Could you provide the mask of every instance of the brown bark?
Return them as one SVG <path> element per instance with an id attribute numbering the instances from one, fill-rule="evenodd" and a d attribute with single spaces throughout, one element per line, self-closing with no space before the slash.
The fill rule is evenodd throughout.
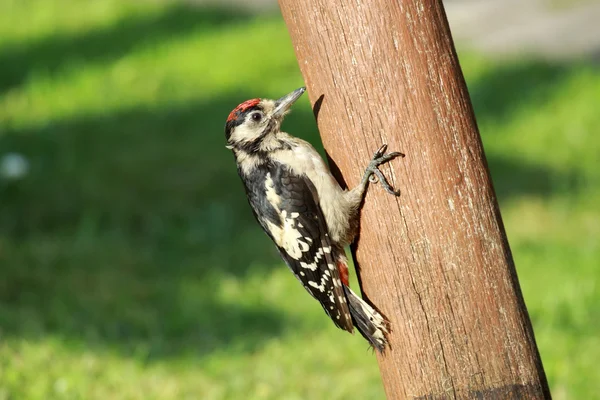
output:
<path id="1" fill-rule="evenodd" d="M 319 109 L 317 120 L 326 150 L 351 187 L 358 182 L 369 159 L 382 143 L 389 143 L 389 150 L 405 152 L 406 158 L 396 160 L 381 169 L 402 192 L 399 198 L 388 195 L 378 184 L 370 188 L 363 210 L 360 240 L 354 248 L 355 261 L 360 267 L 362 286 L 366 295 L 391 321 L 390 349 L 377 357 L 388 399 L 424 398 L 547 399 L 550 394 L 521 292 L 489 174 L 478 130 L 441 1 L 395 0 L 279 0 L 308 90 L 311 102 Z"/>

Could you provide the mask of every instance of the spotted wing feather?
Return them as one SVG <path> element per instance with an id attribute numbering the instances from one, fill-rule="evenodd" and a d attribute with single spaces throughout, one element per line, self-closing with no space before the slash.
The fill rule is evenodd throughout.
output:
<path id="1" fill-rule="evenodd" d="M 288 266 L 310 294 L 320 302 L 325 311 L 339 328 L 352 332 L 354 327 L 336 263 L 336 253 L 340 251 L 332 242 L 328 234 L 324 217 L 316 196 L 316 189 L 307 177 L 296 175 L 277 163 L 270 167 L 265 178 L 264 198 L 256 201 L 262 209 L 255 213 L 261 225 L 277 246 L 280 254 Z"/>

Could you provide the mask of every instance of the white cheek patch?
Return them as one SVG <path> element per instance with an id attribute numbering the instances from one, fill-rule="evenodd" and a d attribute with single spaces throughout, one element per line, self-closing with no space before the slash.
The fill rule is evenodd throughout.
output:
<path id="1" fill-rule="evenodd" d="M 251 127 L 244 123 L 235 128 L 231 135 L 229 140 L 231 143 L 250 142 L 256 139 L 262 134 L 263 128 L 262 126 L 253 126 Z"/>

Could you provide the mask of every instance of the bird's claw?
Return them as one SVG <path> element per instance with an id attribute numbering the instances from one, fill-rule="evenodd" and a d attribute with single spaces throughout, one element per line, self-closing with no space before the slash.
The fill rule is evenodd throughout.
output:
<path id="1" fill-rule="evenodd" d="M 387 144 L 383 144 L 375 153 L 373 157 L 373 159 L 375 159 L 379 158 L 384 155 L 388 147 L 388 145 Z"/>
<path id="2" fill-rule="evenodd" d="M 404 157 L 405 155 L 399 152 L 393 152 L 385 155 L 385 153 L 388 147 L 387 144 L 383 144 L 375 153 L 366 171 L 370 174 L 369 177 L 369 182 L 374 183 L 380 182 L 383 187 L 387 192 L 396 196 L 400 196 L 400 191 L 396 191 L 394 190 L 378 167 L 383 164 L 388 162 L 398 157 Z"/>

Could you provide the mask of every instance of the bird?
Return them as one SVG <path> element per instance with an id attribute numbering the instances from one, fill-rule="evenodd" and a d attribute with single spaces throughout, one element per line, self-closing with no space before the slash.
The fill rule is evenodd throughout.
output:
<path id="1" fill-rule="evenodd" d="M 377 167 L 405 154 L 398 152 L 386 153 L 387 145 L 382 145 L 374 154 L 367 166 L 359 184 L 350 190 L 343 189 L 333 176 L 324 160 L 309 142 L 281 131 L 282 122 L 294 104 L 307 89 L 302 87 L 276 100 L 261 98 L 246 100 L 233 109 L 227 117 L 225 128 L 226 148 L 232 151 L 253 215 L 264 231 L 275 244 L 282 259 L 311 296 L 316 299 L 336 326 L 351 333 L 356 328 L 372 347 L 382 353 L 388 344 L 389 322 L 383 315 L 351 290 L 349 282 L 348 263 L 344 248 L 353 242 L 358 232 L 361 206 L 369 183 L 379 182 L 388 193 L 399 196 Z"/>

